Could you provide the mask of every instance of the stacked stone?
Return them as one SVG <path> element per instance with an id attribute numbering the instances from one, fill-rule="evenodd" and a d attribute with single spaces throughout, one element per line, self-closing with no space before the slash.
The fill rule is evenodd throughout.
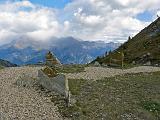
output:
<path id="1" fill-rule="evenodd" d="M 50 51 L 46 54 L 46 65 L 50 67 L 55 67 L 62 64 L 60 62 Z"/>
<path id="2" fill-rule="evenodd" d="M 46 66 L 43 71 L 48 77 L 56 77 L 58 75 L 58 71 L 56 69 L 57 66 L 61 65 L 61 64 L 57 58 L 49 51 L 46 55 Z"/>

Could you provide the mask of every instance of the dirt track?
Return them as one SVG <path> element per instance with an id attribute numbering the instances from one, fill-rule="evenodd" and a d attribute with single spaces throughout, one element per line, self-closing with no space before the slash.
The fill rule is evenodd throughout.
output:
<path id="1" fill-rule="evenodd" d="M 119 69 L 108 68 L 100 67 L 89 67 L 85 68 L 85 72 L 75 73 L 73 73 L 67 74 L 67 77 L 71 79 L 91 79 L 95 80 L 104 78 L 105 77 L 110 77 L 118 75 L 123 75 L 129 73 L 138 73 L 145 72 L 143 73 L 148 72 L 153 72 L 160 71 L 160 67 L 143 66 L 142 66 L 138 67 L 136 67 L 129 69 L 123 69 L 125 70 Z"/>
<path id="2" fill-rule="evenodd" d="M 42 96 L 35 91 L 34 89 L 30 89 L 23 87 L 19 87 L 15 85 L 14 84 L 20 75 L 26 74 L 29 76 L 33 77 L 37 77 L 37 72 L 39 68 L 26 67 L 22 67 L 18 68 L 19 67 L 15 68 L 7 68 L 3 70 L 0 70 L 0 120 L 61 120 L 62 118 L 60 115 L 57 111 L 57 107 L 51 102 L 49 98 Z"/>

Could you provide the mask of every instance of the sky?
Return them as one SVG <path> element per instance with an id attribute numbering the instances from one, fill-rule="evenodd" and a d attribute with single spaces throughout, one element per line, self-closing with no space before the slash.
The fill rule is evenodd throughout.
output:
<path id="1" fill-rule="evenodd" d="M 129 36 L 133 37 L 135 35 L 141 30 L 155 20 L 160 13 L 160 0 L 99 0 L 0 0 L 0 45 L 7 43 L 13 40 L 18 39 L 23 36 L 31 38 L 38 41 L 46 41 L 54 38 L 55 37 L 64 37 L 71 36 L 81 40 L 97 41 L 114 42 L 119 42 L 123 43 L 127 40 Z"/>

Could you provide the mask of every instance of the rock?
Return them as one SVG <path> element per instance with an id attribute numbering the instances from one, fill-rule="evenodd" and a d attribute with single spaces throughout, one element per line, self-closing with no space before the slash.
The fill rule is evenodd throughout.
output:
<path id="1" fill-rule="evenodd" d="M 46 55 L 45 59 L 46 57 L 46 66 L 42 71 L 49 77 L 56 77 L 58 72 L 56 69 L 61 67 L 62 66 L 59 60 L 49 51 Z"/>
<path id="2" fill-rule="evenodd" d="M 56 77 L 58 72 L 57 71 L 56 69 L 48 67 L 47 65 L 42 71 L 49 77 Z"/>
<path id="3" fill-rule="evenodd" d="M 147 55 L 148 56 L 150 56 L 152 54 L 148 52 Z"/>
<path id="4" fill-rule="evenodd" d="M 59 60 L 49 51 L 46 55 L 46 65 L 50 67 L 62 66 L 61 65 L 61 64 Z"/>
<path id="5" fill-rule="evenodd" d="M 150 66 L 151 65 L 151 61 L 149 61 L 144 64 L 145 65 Z"/>
<path id="6" fill-rule="evenodd" d="M 60 74 L 55 77 L 49 77 L 45 74 L 44 74 L 42 70 L 39 70 L 38 73 L 38 83 L 48 90 L 51 91 L 55 91 L 62 95 L 64 95 L 67 99 L 68 97 L 69 92 L 68 79 L 66 79 L 66 76 L 62 74 Z"/>
<path id="7" fill-rule="evenodd" d="M 98 67 L 101 66 L 99 62 L 96 61 L 94 64 L 94 66 Z"/>
<path id="8" fill-rule="evenodd" d="M 101 65 L 104 67 L 108 67 L 108 65 L 104 63 Z"/>
<path id="9" fill-rule="evenodd" d="M 135 65 L 137 63 L 134 61 L 132 61 L 132 64 Z"/>
<path id="10" fill-rule="evenodd" d="M 160 66 L 158 65 L 160 64 L 155 64 L 156 67 Z"/>

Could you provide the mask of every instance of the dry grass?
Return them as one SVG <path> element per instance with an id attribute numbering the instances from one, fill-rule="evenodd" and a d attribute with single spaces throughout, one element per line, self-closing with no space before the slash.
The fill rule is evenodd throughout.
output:
<path id="1" fill-rule="evenodd" d="M 121 119 L 128 120 L 134 119 L 141 120 L 143 119 L 148 120 L 159 120 L 160 118 L 160 72 L 155 72 L 157 73 L 148 73 L 130 74 L 123 76 L 118 76 L 110 78 L 106 78 L 101 80 L 95 81 L 91 83 L 85 80 L 69 80 L 70 88 L 71 91 L 74 95 L 77 101 L 75 105 L 67 109 L 71 112 L 67 113 L 70 114 L 72 119 L 76 119 L 76 120 L 80 119 L 91 120 L 89 119 L 96 120 L 102 119 L 113 120 L 123 120 Z"/>
<path id="2" fill-rule="evenodd" d="M 57 68 L 58 72 L 63 73 L 76 73 L 83 72 L 85 68 L 86 65 L 63 65 L 63 67 L 58 69 Z"/>

